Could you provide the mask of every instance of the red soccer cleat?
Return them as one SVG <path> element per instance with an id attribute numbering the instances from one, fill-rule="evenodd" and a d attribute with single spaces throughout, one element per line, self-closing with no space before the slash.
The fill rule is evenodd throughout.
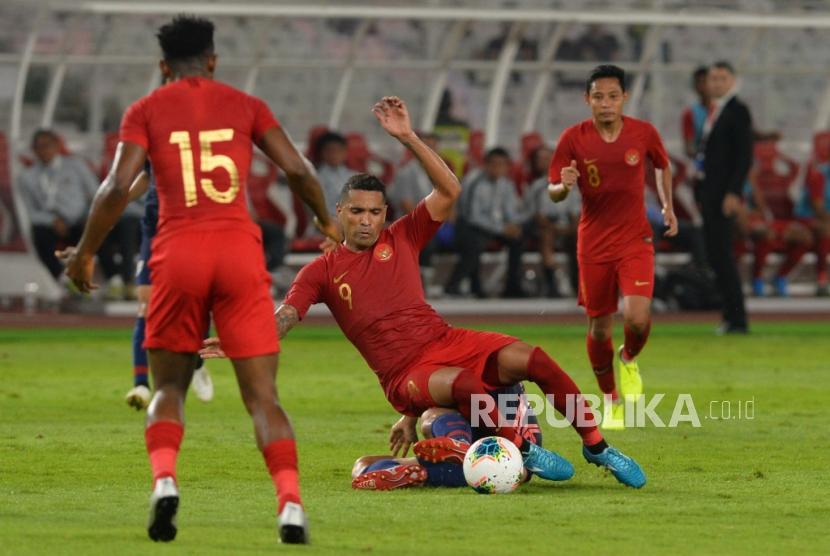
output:
<path id="1" fill-rule="evenodd" d="M 353 489 L 374 490 L 389 490 L 421 485 L 427 480 L 427 472 L 425 468 L 417 464 L 402 464 L 386 469 L 364 473 L 356 477 L 352 482 Z"/>
<path id="2" fill-rule="evenodd" d="M 436 437 L 422 440 L 414 445 L 413 450 L 417 458 L 432 463 L 440 463 L 444 462 L 462 465 L 467 451 L 470 446 L 470 444 L 447 437 Z"/>

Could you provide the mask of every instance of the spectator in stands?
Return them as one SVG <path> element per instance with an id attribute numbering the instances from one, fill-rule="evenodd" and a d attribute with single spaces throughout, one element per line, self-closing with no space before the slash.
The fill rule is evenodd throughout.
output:
<path id="1" fill-rule="evenodd" d="M 411 212 L 421 200 L 425 198 L 433 189 L 432 183 L 422 166 L 415 158 L 411 158 L 398 169 L 394 181 L 387 194 L 394 213 L 394 217 L 398 218 Z M 426 289 L 434 277 L 433 256 L 437 248 L 437 238 L 433 239 L 422 251 L 419 259 L 423 284 Z M 439 137 L 435 133 L 423 133 L 419 136 L 431 150 L 438 152 Z"/>
<path id="2" fill-rule="evenodd" d="M 343 186 L 355 172 L 346 166 L 347 144 L 345 137 L 339 133 L 328 131 L 318 138 L 316 147 L 320 162 L 317 168 L 318 178 L 322 186 L 327 208 L 332 215 L 336 214 L 336 206 Z"/>
<path id="3" fill-rule="evenodd" d="M 788 295 L 788 276 L 813 244 L 813 235 L 807 223 L 796 218 L 794 205 L 789 193 L 799 174 L 799 163 L 777 151 L 774 141 L 762 141 L 756 143 L 755 163 L 750 173 L 751 195 L 749 200 L 750 214 L 749 226 L 753 236 L 754 252 L 752 291 L 754 296 L 761 297 L 765 295 L 765 285 L 763 274 L 769 253 L 780 245 L 786 257 L 774 274 L 772 286 L 776 295 L 784 297 Z"/>
<path id="4" fill-rule="evenodd" d="M 646 179 L 646 214 L 653 231 L 654 237 L 659 239 L 654 246 L 657 252 L 664 242 L 674 248 L 688 252 L 691 256 L 691 261 L 695 271 L 706 270 L 707 264 L 702 227 L 702 219 L 697 206 L 694 201 L 694 193 L 686 181 L 687 170 L 683 162 L 669 155 L 669 159 L 672 167 L 673 191 L 672 195 L 676 217 L 678 222 L 678 231 L 676 235 L 668 237 L 663 234 L 665 227 L 662 211 L 662 206 L 659 200 L 655 175 L 652 164 L 647 160 Z"/>
<path id="5" fill-rule="evenodd" d="M 505 149 L 499 147 L 489 150 L 485 155 L 483 168 L 472 171 L 464 179 L 463 190 L 457 209 L 456 238 L 459 260 L 444 291 L 451 295 L 459 295 L 462 279 L 470 278 L 471 293 L 481 299 L 486 296 L 480 281 L 480 257 L 490 242 L 495 240 L 508 247 L 508 263 L 506 284 L 502 296 L 507 297 L 525 297 L 521 288 L 522 214 L 514 185 L 508 176 L 511 170 L 511 158 Z"/>
<path id="6" fill-rule="evenodd" d="M 557 245 L 568 255 L 569 279 L 573 292 L 576 293 L 578 286 L 578 265 L 576 257 L 576 236 L 581 204 L 578 192 L 574 191 L 561 203 L 552 203 L 548 191 L 549 180 L 547 172 L 553 153 L 547 146 L 541 146 L 534 150 L 530 156 L 532 167 L 530 176 L 534 179 L 524 193 L 524 205 L 527 217 L 527 234 L 536 236 L 542 260 L 543 293 L 550 298 L 561 297 L 556 277 L 556 266 L 555 256 Z"/>
<path id="7" fill-rule="evenodd" d="M 109 299 L 135 299 L 136 256 L 140 245 L 141 222 L 144 212 L 144 205 L 140 199 L 129 204 L 120 219 L 105 240 L 98 254 L 99 264 L 107 282 L 105 296 Z"/>
<path id="8" fill-rule="evenodd" d="M 35 157 L 33 165 L 25 170 L 19 178 L 18 190 L 25 204 L 32 227 L 32 237 L 38 256 L 54 278 L 58 279 L 64 267 L 53 254 L 58 246 L 73 245 L 78 242 L 83 231 L 87 211 L 98 185 L 98 181 L 84 161 L 74 156 L 62 155 L 60 139 L 52 130 L 40 129 L 34 133 L 31 144 Z"/>
<path id="9" fill-rule="evenodd" d="M 752 121 L 748 107 L 737 98 L 737 82 L 734 68 L 727 61 L 716 62 L 710 69 L 707 78 L 708 91 L 713 100 L 713 110 L 704 127 L 702 143 L 698 156 L 702 158 L 702 172 L 697 194 L 704 223 L 704 235 L 706 251 L 710 264 L 716 275 L 719 288 L 723 296 L 723 322 L 718 329 L 718 333 L 748 333 L 748 324 L 742 287 L 733 248 L 733 230 L 734 220 L 741 206 L 741 193 L 752 164 Z"/>
<path id="10" fill-rule="evenodd" d="M 814 236 L 817 260 L 816 266 L 817 284 L 816 295 L 820 297 L 830 297 L 830 288 L 828 288 L 828 279 L 827 260 L 830 255 L 830 161 L 824 160 L 815 160 L 811 165 L 808 171 L 806 185 L 796 206 L 796 215 L 801 219 L 809 223 Z"/>
<path id="11" fill-rule="evenodd" d="M 685 108 L 682 113 L 681 122 L 685 154 L 693 161 L 700 149 L 704 125 L 709 114 L 711 103 L 707 85 L 708 66 L 699 66 L 692 74 L 692 85 L 698 100 Z"/>

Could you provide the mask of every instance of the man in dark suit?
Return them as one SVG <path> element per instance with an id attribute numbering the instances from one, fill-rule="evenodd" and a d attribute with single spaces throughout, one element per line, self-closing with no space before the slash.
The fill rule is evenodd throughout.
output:
<path id="1" fill-rule="evenodd" d="M 708 86 L 714 105 L 704 128 L 704 136 L 698 157 L 702 171 L 697 190 L 697 195 L 703 217 L 705 242 L 709 262 L 716 275 L 718 285 L 723 297 L 723 322 L 717 331 L 721 333 L 747 333 L 748 326 L 741 280 L 733 250 L 733 229 L 734 219 L 741 207 L 741 196 L 752 162 L 752 127 L 751 116 L 747 106 L 736 97 L 736 75 L 730 63 L 721 61 L 711 65 L 708 76 Z"/>

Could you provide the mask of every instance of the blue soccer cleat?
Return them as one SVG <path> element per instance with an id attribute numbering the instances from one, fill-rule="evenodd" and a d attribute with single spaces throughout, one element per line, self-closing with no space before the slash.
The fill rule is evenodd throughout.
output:
<path id="1" fill-rule="evenodd" d="M 646 481 L 645 474 L 637 463 L 631 458 L 625 455 L 618 450 L 610 446 L 598 454 L 594 454 L 589 451 L 587 447 L 583 446 L 583 455 L 588 462 L 600 467 L 604 467 L 610 471 L 618 481 L 627 486 L 635 488 L 640 488 L 645 485 Z"/>
<path id="2" fill-rule="evenodd" d="M 526 469 L 544 479 L 555 481 L 563 481 L 572 478 L 574 474 L 574 467 L 568 460 L 557 454 L 534 444 L 530 444 L 527 452 L 522 454 L 524 459 L 524 465 Z"/>
<path id="3" fill-rule="evenodd" d="M 781 276 L 776 276 L 773 280 L 773 288 L 776 296 L 781 297 L 788 297 L 789 293 L 788 281 L 787 277 Z"/>
<path id="4" fill-rule="evenodd" d="M 762 278 L 758 277 L 752 279 L 752 295 L 755 297 L 764 297 L 765 293 L 765 284 Z"/>

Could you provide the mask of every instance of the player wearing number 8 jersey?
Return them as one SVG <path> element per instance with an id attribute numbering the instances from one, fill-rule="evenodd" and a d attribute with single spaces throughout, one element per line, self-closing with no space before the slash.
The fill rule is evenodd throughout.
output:
<path id="1" fill-rule="evenodd" d="M 256 438 L 278 493 L 280 538 L 285 542 L 307 542 L 307 528 L 299 493 L 296 449 L 289 420 L 277 401 L 275 379 L 279 347 L 259 231 L 247 213 L 244 190 L 254 142 L 286 173 L 290 185 L 316 213 L 322 231 L 337 241 L 341 236 L 327 213 L 319 183 L 263 101 L 211 79 L 217 62 L 213 47 L 213 24 L 206 20 L 181 16 L 159 29 L 158 38 L 165 56 L 160 65 L 166 84 L 129 107 L 122 122 L 120 139 L 112 169 L 96 195 L 84 235 L 68 262 L 67 274 L 82 291 L 91 289 L 93 254 L 126 205 L 131 183 L 149 157 L 155 174 L 159 201 L 158 232 L 153 242 L 152 279 L 154 286 L 150 301 L 146 340 L 155 392 L 149 408 L 145 437 L 154 479 L 148 534 L 153 540 L 170 541 L 175 537 L 179 493 L 176 481 L 176 461 L 183 433 L 183 401 L 211 312 L 218 332 L 231 341 L 225 345 L 234 365 L 243 400 L 253 418 Z"/>
<path id="2" fill-rule="evenodd" d="M 626 96 L 624 71 L 616 66 L 599 66 L 591 74 L 586 85 L 585 99 L 592 111 L 592 117 L 565 130 L 559 140 L 549 168 L 549 193 L 554 202 L 563 201 L 575 184 L 579 187 L 582 203 L 577 250 L 580 278 L 579 303 L 585 307 L 589 323 L 587 342 L 588 355 L 602 391 L 615 401 L 603 422 L 604 428 L 623 428 L 623 410 L 616 387 L 612 365 L 614 352 L 611 336 L 613 320 L 621 291 L 625 324 L 625 342 L 619 349 L 621 394 L 636 396 L 642 393 L 642 383 L 635 358 L 645 345 L 650 329 L 650 308 L 654 277 L 654 253 L 651 228 L 646 217 L 644 198 L 646 158 L 650 159 L 655 169 L 668 237 L 676 234 L 677 225 L 672 206 L 670 169 L 667 155 L 657 130 L 648 122 L 621 115 Z"/>

